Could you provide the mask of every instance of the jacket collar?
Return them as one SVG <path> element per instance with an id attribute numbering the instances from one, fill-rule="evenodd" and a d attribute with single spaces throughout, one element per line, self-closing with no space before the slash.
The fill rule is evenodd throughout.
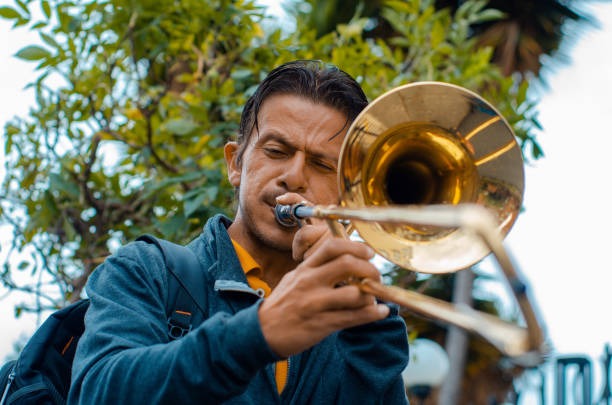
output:
<path id="1" fill-rule="evenodd" d="M 257 292 L 248 285 L 245 275 L 230 238 L 227 229 L 232 223 L 231 219 L 219 214 L 211 218 L 206 224 L 203 232 L 201 236 L 203 242 L 203 249 L 198 249 L 198 254 L 203 254 L 205 261 L 209 266 L 208 270 L 214 281 L 214 289 L 220 291 L 245 292 L 257 295 Z"/>

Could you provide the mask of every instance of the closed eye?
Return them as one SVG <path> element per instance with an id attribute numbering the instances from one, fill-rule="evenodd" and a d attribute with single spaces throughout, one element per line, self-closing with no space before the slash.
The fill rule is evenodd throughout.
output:
<path id="1" fill-rule="evenodd" d="M 288 156 L 287 152 L 279 148 L 269 147 L 264 147 L 263 150 L 266 155 L 273 158 L 282 158 Z"/>
<path id="2" fill-rule="evenodd" d="M 313 165 L 320 170 L 326 172 L 336 172 L 336 166 L 332 164 L 322 160 L 313 160 Z"/>

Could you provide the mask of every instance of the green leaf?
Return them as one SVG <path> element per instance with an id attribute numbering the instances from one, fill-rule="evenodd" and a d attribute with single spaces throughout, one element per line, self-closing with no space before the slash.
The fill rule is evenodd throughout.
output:
<path id="1" fill-rule="evenodd" d="M 439 22 L 441 21 L 434 21 L 434 23 L 431 32 L 431 44 L 432 48 L 437 48 L 439 44 L 443 42 L 445 38 L 445 27 Z"/>
<path id="2" fill-rule="evenodd" d="M 31 26 L 32 31 L 33 30 L 38 30 L 42 28 L 47 26 L 47 23 L 43 21 L 40 21 Z"/>
<path id="3" fill-rule="evenodd" d="M 29 19 L 21 17 L 15 21 L 12 27 L 12 28 L 16 28 L 18 27 L 27 25 L 29 23 Z"/>
<path id="4" fill-rule="evenodd" d="M 177 213 L 169 218 L 158 224 L 160 230 L 165 237 L 170 237 L 176 234 L 177 232 L 185 227 L 187 222 L 185 217 L 181 214 Z"/>
<path id="5" fill-rule="evenodd" d="M 50 52 L 44 48 L 36 45 L 31 45 L 23 48 L 18 51 L 15 55 L 18 58 L 29 61 L 35 61 L 47 58 L 51 56 Z"/>
<path id="6" fill-rule="evenodd" d="M 6 6 L 2 6 L 4 7 L 0 7 L 0 17 L 4 18 L 5 19 L 19 19 L 23 17 L 13 8 Z"/>
<path id="7" fill-rule="evenodd" d="M 174 134 L 181 136 L 189 134 L 200 126 L 192 120 L 184 119 L 173 119 L 168 121 L 167 121 L 165 125 L 165 129 Z"/>
<path id="8" fill-rule="evenodd" d="M 41 7 L 43 11 L 46 18 L 49 19 L 51 16 L 51 8 L 48 1 L 44 0 L 43 0 L 41 4 Z"/>
<path id="9" fill-rule="evenodd" d="M 27 6 L 24 2 L 19 0 L 15 0 L 15 1 L 24 12 L 28 15 L 30 15 L 30 12 Z"/>
<path id="10" fill-rule="evenodd" d="M 219 187 L 215 185 L 206 187 L 200 189 L 194 190 L 194 193 L 187 193 L 185 196 L 184 206 L 185 216 L 189 217 L 189 216 L 195 212 L 204 205 L 208 205 L 218 196 Z"/>
<path id="11" fill-rule="evenodd" d="M 50 180 L 49 188 L 52 190 L 61 191 L 73 198 L 78 198 L 80 193 L 78 185 L 73 182 L 69 181 L 64 178 L 59 174 L 55 173 L 51 173 L 49 176 L 49 182 Z"/>
<path id="12" fill-rule="evenodd" d="M 203 204 L 206 199 L 206 194 L 202 193 L 199 193 L 192 198 L 188 199 L 184 202 L 184 206 L 185 216 L 189 217 L 192 213 L 198 210 Z"/>
<path id="13" fill-rule="evenodd" d="M 40 32 L 40 35 L 43 41 L 47 44 L 55 48 L 59 48 L 60 47 L 59 45 L 53 37 L 49 35 L 42 32 Z"/>
<path id="14" fill-rule="evenodd" d="M 44 190 L 44 211 L 46 211 L 46 216 L 52 220 L 60 215 L 60 213 L 58 209 L 54 198 L 50 190 Z"/>
<path id="15" fill-rule="evenodd" d="M 505 15 L 506 14 L 498 10 L 491 9 L 487 9 L 480 13 L 476 19 L 471 23 L 480 23 L 490 21 L 498 20 L 502 19 Z"/>
<path id="16" fill-rule="evenodd" d="M 253 76 L 253 72 L 251 70 L 247 69 L 237 69 L 232 71 L 231 75 L 232 79 L 237 80 L 243 80 L 249 78 Z"/>
<path id="17" fill-rule="evenodd" d="M 62 229 L 64 233 L 66 236 L 67 240 L 74 241 L 77 237 L 77 233 L 74 227 L 68 220 L 66 217 L 63 217 L 62 225 Z"/>

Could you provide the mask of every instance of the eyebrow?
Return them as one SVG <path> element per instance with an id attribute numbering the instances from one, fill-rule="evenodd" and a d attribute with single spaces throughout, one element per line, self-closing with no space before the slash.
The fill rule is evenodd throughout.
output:
<path id="1" fill-rule="evenodd" d="M 277 142 L 290 149 L 295 150 L 301 150 L 301 148 L 289 141 L 287 138 L 280 134 L 275 132 L 271 132 L 259 137 L 258 141 L 256 142 L 258 145 L 262 145 L 270 141 Z M 339 158 L 338 156 L 330 156 L 322 152 L 307 150 L 305 153 L 311 157 L 325 159 L 337 163 Z M 334 138 L 335 134 L 330 140 Z"/>

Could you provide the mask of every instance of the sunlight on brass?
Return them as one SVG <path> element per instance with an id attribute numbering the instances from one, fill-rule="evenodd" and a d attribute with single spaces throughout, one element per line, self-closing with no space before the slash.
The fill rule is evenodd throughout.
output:
<path id="1" fill-rule="evenodd" d="M 349 130 L 340 156 L 339 171 L 339 191 L 341 204 L 348 208 L 396 205 L 458 204 L 472 202 L 482 204 L 495 212 L 500 230 L 503 234 L 507 233 L 517 217 L 522 201 L 524 182 L 522 155 L 510 126 L 491 106 L 475 94 L 459 87 L 443 83 L 420 82 L 396 88 L 373 101 L 357 118 Z M 490 252 L 480 238 L 465 230 L 442 228 L 419 224 L 410 224 L 390 227 L 380 223 L 355 221 L 353 225 L 361 237 L 381 255 L 397 265 L 420 272 L 441 273 L 467 268 L 479 261 Z"/>
<path id="2" fill-rule="evenodd" d="M 278 222 L 291 227 L 305 217 L 327 218 L 333 233 L 335 220 L 348 220 L 362 239 L 383 257 L 401 267 L 424 273 L 448 273 L 468 268 L 492 253 L 498 262 L 523 314 L 525 328 L 468 308 L 460 308 L 449 303 L 394 286 L 388 286 L 369 280 L 363 280 L 358 284 L 362 290 L 385 300 L 396 303 L 418 314 L 451 324 L 480 335 L 516 362 L 529 366 L 541 363 L 546 350 L 542 329 L 528 297 L 527 286 L 520 279 L 503 245 L 503 239 L 516 220 L 523 199 L 524 177 L 522 154 L 510 125 L 491 105 L 474 93 L 454 85 L 436 82 L 419 82 L 396 88 L 382 95 L 367 106 L 349 128 L 340 153 L 338 176 L 340 206 L 278 206 L 276 210 Z"/>

